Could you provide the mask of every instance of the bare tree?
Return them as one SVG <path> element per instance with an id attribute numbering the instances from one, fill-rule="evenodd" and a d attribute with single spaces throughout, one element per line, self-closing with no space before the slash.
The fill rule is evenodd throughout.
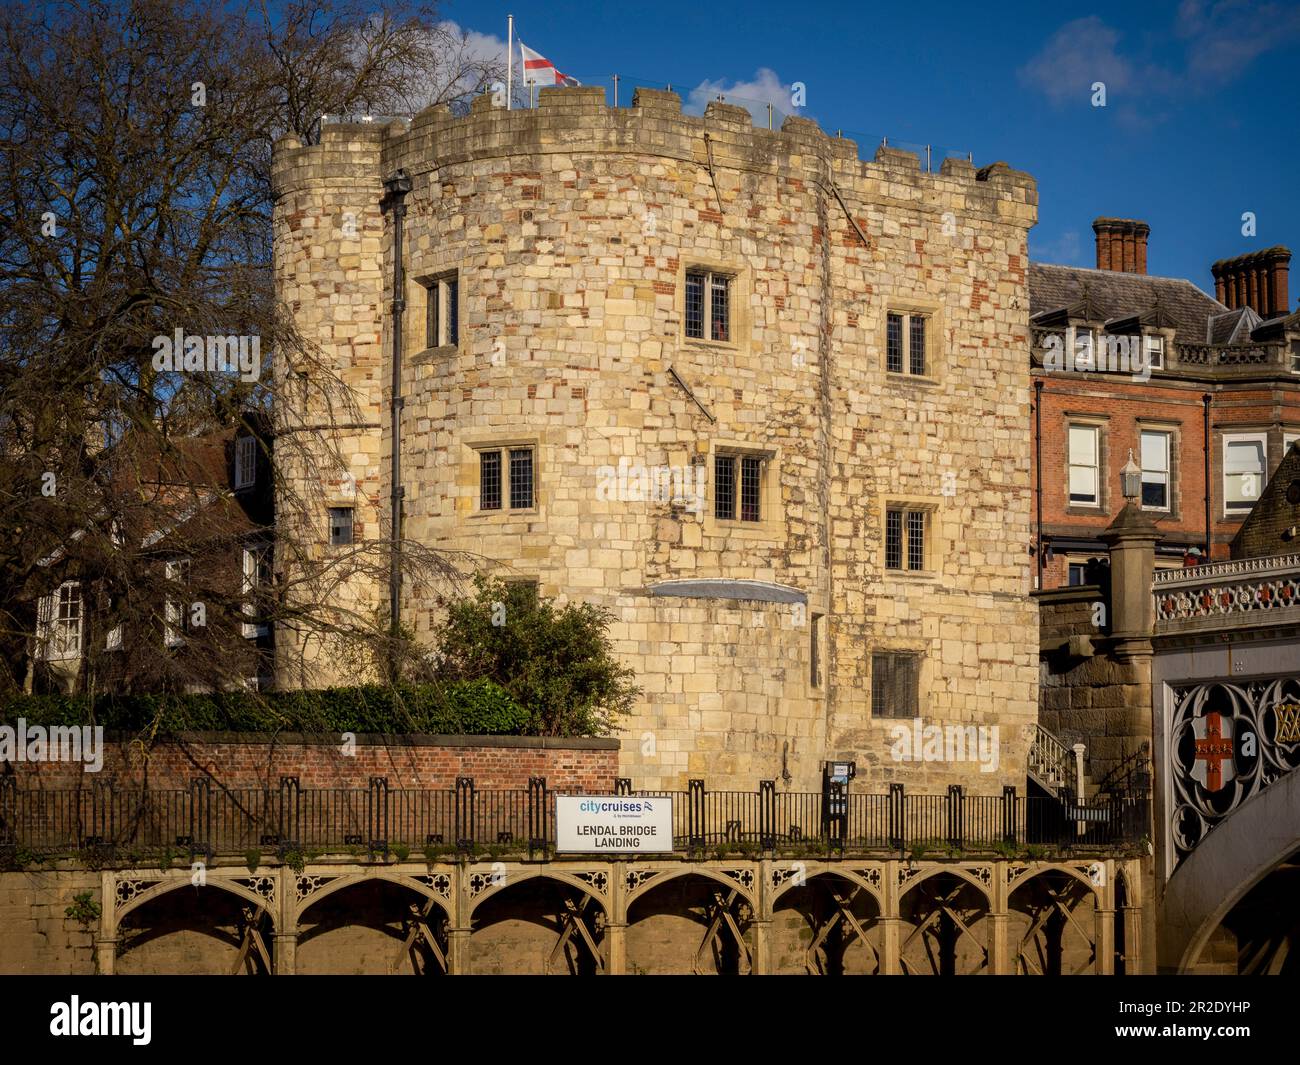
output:
<path id="1" fill-rule="evenodd" d="M 268 505 L 234 495 L 229 478 L 236 436 L 252 435 L 265 456 L 279 387 L 269 365 L 280 359 L 307 370 L 341 422 L 356 409 L 351 395 L 275 301 L 271 263 L 270 145 L 283 132 L 308 133 L 321 111 L 396 111 L 482 89 L 500 71 L 464 50 L 428 6 L 315 2 L 231 9 L 169 0 L 87 1 L 0 13 L 0 559 L 0 690 L 27 684 L 43 600 L 66 582 L 76 582 L 83 633 L 77 680 L 81 687 L 165 690 L 230 686 L 257 668 L 249 628 L 286 624 L 325 635 L 363 660 L 388 661 L 386 621 L 341 608 L 326 614 L 300 605 L 322 602 L 345 559 L 294 572 L 313 587 L 250 591 L 238 564 L 239 545 L 272 529 Z M 182 373 L 158 362 L 159 339 L 185 337 L 257 338 L 263 365 Z M 454 581 L 459 562 L 407 543 L 402 554 L 412 583 Z M 273 446 L 299 450 L 309 466 L 338 461 L 321 443 L 288 436 Z M 350 565 L 387 573 L 387 543 L 358 544 Z M 284 555 L 304 554 L 283 529 L 275 531 Z M 202 627 L 176 608 L 203 605 Z"/>

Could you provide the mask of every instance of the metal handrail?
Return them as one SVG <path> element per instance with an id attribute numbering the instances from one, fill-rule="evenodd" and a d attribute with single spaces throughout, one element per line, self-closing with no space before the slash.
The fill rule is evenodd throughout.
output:
<path id="1" fill-rule="evenodd" d="M 556 837 L 556 793 L 537 777 L 520 789 L 477 789 L 470 777 L 447 789 L 390 789 L 384 777 L 372 778 L 367 788 L 300 788 L 296 778 L 284 777 L 276 788 L 226 788 L 150 789 L 101 783 L 78 789 L 22 788 L 0 781 L 0 865 L 12 864 L 18 854 L 70 854 L 106 851 L 117 860 L 154 861 L 161 856 L 274 854 L 283 859 L 308 852 L 387 854 L 395 850 L 426 857 L 496 848 L 548 854 Z M 999 795 L 968 795 L 956 784 L 941 795 L 909 794 L 897 784 L 885 795 L 851 792 L 776 792 L 774 782 L 764 781 L 758 791 L 708 791 L 699 780 L 687 791 L 629 793 L 672 797 L 676 851 L 822 852 L 828 849 L 901 850 L 999 849 L 1007 844 L 1116 844 L 1135 841 L 1148 830 L 1132 809 L 1145 809 L 1146 793 L 1118 793 L 1092 805 L 1097 814 L 1083 838 L 1060 800 L 1017 795 L 1009 786 Z M 1067 749 L 1044 730 L 1042 749 L 1048 762 L 1061 768 Z M 1068 794 L 1068 780 L 1062 779 L 1061 796 Z M 1142 832 L 1129 831 L 1140 821 Z"/>

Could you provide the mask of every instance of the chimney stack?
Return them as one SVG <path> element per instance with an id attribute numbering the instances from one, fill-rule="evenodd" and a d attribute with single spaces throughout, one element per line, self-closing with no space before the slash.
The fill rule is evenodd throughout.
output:
<path id="1" fill-rule="evenodd" d="M 1215 262 L 1211 268 L 1215 283 L 1216 298 L 1233 311 L 1247 305 L 1264 319 L 1286 315 L 1289 311 L 1288 275 L 1291 256 L 1290 250 L 1280 245 L 1267 249 Z"/>
<path id="2" fill-rule="evenodd" d="M 1147 274 L 1147 248 L 1150 226 L 1139 220 L 1101 217 L 1092 222 L 1096 240 L 1096 269 L 1143 274 Z"/>

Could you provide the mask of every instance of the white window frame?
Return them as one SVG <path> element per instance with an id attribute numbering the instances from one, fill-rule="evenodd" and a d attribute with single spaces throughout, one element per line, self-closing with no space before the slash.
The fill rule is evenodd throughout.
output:
<path id="1" fill-rule="evenodd" d="M 1172 512 L 1172 499 L 1173 431 L 1151 427 L 1139 427 L 1139 455 L 1141 470 L 1141 485 L 1139 499 L 1143 510 L 1167 513 Z M 1145 487 L 1148 472 L 1164 474 L 1165 504 L 1161 506 L 1151 506 L 1142 501 L 1141 494 Z M 1143 439 L 1148 435 L 1164 437 L 1164 453 L 1165 469 L 1148 471 L 1146 464 L 1146 452 Z"/>
<path id="2" fill-rule="evenodd" d="M 236 491 L 255 486 L 256 481 L 256 438 L 250 435 L 238 436 L 236 440 L 234 474 L 234 487 Z"/>
<path id="3" fill-rule="evenodd" d="M 242 596 L 252 597 L 259 586 L 257 575 L 259 560 L 265 554 L 269 565 L 270 544 L 266 543 L 244 545 L 242 552 Z M 242 626 L 242 633 L 245 638 L 254 638 L 268 634 L 269 628 L 268 624 L 244 622 Z M 254 603 L 246 599 L 243 605 L 243 614 L 255 617 L 257 612 Z"/>
<path id="4" fill-rule="evenodd" d="M 1165 369 L 1166 337 L 1162 334 L 1145 334 L 1144 339 L 1145 352 L 1148 369 Z"/>
<path id="5" fill-rule="evenodd" d="M 78 581 L 65 581 L 53 592 L 38 599 L 37 630 L 37 656 L 44 661 L 71 661 L 81 658 L 85 618 L 84 601 Z M 73 618 L 61 619 L 57 616 L 61 600 L 66 590 L 70 603 L 73 589 L 76 593 L 77 612 Z"/>
<path id="6" fill-rule="evenodd" d="M 1284 458 L 1289 451 L 1291 446 L 1295 441 L 1300 440 L 1300 431 L 1295 432 L 1283 432 L 1283 450 L 1282 455 Z"/>
<path id="7" fill-rule="evenodd" d="M 1067 422 L 1067 446 L 1066 450 L 1067 468 L 1067 506 L 1101 510 L 1102 505 L 1101 456 L 1102 443 L 1100 426 L 1086 423 L 1074 422 Z M 1094 488 L 1092 501 L 1075 500 L 1073 489 L 1073 475 L 1076 467 L 1080 469 L 1091 469 Z M 1075 461 L 1074 454 L 1073 438 L 1075 430 L 1091 433 L 1093 439 L 1092 458 L 1091 465 Z"/>
<path id="8" fill-rule="evenodd" d="M 164 644 L 169 648 L 175 648 L 184 644 L 185 614 L 186 606 L 184 602 L 168 598 L 164 605 Z M 164 567 L 165 578 L 168 582 L 184 583 L 190 571 L 190 560 L 186 558 L 166 560 Z"/>
<path id="9" fill-rule="evenodd" d="M 1261 497 L 1268 482 L 1268 434 L 1264 432 L 1244 433 L 1223 434 L 1222 439 L 1221 458 L 1222 462 L 1220 483 L 1222 499 L 1222 511 L 1224 517 L 1243 517 L 1250 512 Z M 1261 458 L 1260 480 L 1255 496 L 1248 507 L 1230 507 L 1228 497 L 1228 453 L 1233 443 L 1251 443 L 1258 444 Z"/>
<path id="10" fill-rule="evenodd" d="M 1079 370 L 1078 343 L 1080 335 L 1086 335 L 1089 339 L 1089 364 L 1084 368 L 1087 373 L 1098 369 L 1098 337 L 1097 330 L 1091 326 L 1079 324 L 1070 327 L 1069 344 L 1070 359 L 1069 366 L 1074 370 Z"/>

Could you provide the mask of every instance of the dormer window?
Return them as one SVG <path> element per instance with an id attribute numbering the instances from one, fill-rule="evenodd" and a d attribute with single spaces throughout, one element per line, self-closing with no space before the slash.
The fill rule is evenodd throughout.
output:
<path id="1" fill-rule="evenodd" d="M 255 483 L 257 447 L 256 440 L 252 435 L 237 438 L 235 453 L 234 486 L 236 490 L 240 490 L 253 487 Z"/>
<path id="2" fill-rule="evenodd" d="M 1072 330 L 1072 339 L 1071 348 L 1073 355 L 1073 364 L 1075 369 L 1091 370 L 1096 367 L 1095 355 L 1096 351 L 1096 341 L 1095 332 L 1091 327 L 1084 325 L 1075 325 Z"/>
<path id="3" fill-rule="evenodd" d="M 1144 338 L 1147 367 L 1153 369 L 1164 369 L 1165 344 L 1165 336 L 1157 334 L 1149 334 Z"/>

